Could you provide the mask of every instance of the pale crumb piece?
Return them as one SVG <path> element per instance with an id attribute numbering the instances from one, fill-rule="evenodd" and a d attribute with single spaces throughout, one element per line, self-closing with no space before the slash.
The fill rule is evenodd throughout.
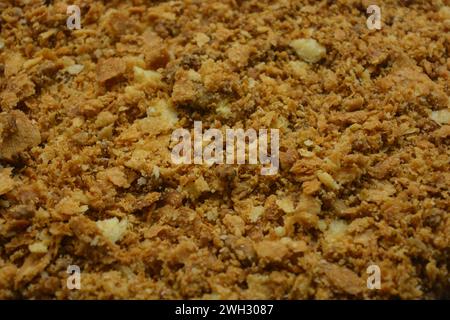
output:
<path id="1" fill-rule="evenodd" d="M 286 245 L 290 251 L 294 252 L 295 253 L 302 252 L 306 251 L 308 246 L 307 245 L 305 241 L 301 240 L 293 240 L 292 238 L 288 237 L 283 237 L 280 241 L 281 243 Z"/>
<path id="2" fill-rule="evenodd" d="M 144 177 L 139 177 L 137 181 L 137 183 L 139 186 L 143 186 L 147 184 L 147 179 Z"/>
<path id="3" fill-rule="evenodd" d="M 312 158 L 314 155 L 314 153 L 310 151 L 304 149 L 300 149 L 299 152 L 300 155 L 306 158 Z"/>
<path id="4" fill-rule="evenodd" d="M 30 252 L 35 253 L 44 253 L 48 252 L 48 247 L 46 243 L 44 242 L 37 242 L 28 246 Z"/>
<path id="5" fill-rule="evenodd" d="M 290 215 L 285 217 L 285 223 L 284 223 L 287 234 L 291 234 L 295 229 L 295 225 L 299 225 L 303 226 L 307 228 L 312 228 L 316 227 L 318 222 L 318 218 L 317 215 L 311 213 L 306 211 L 299 211 L 292 215 Z"/>
<path id="6" fill-rule="evenodd" d="M 280 209 L 281 209 L 286 213 L 291 213 L 295 211 L 293 202 L 290 198 L 286 197 L 285 198 L 276 200 L 276 203 Z"/>
<path id="7" fill-rule="evenodd" d="M 281 261 L 288 254 L 289 250 L 287 245 L 277 240 L 277 241 L 268 240 L 264 240 L 255 244 L 255 249 L 258 256 L 263 259 L 267 259 L 273 261 Z"/>
<path id="8" fill-rule="evenodd" d="M 131 156 L 131 159 L 125 162 L 125 166 L 138 171 L 143 170 L 145 167 L 146 162 L 147 162 L 151 155 L 151 153 L 145 150 L 139 149 L 135 149 L 137 150 L 134 150 Z"/>
<path id="9" fill-rule="evenodd" d="M 134 78 L 137 83 L 146 85 L 148 84 L 154 86 L 159 86 L 161 83 L 161 78 L 162 80 L 161 74 L 155 71 L 149 70 L 145 70 L 139 67 L 135 66 L 136 67 L 133 67 L 134 74 Z"/>
<path id="10" fill-rule="evenodd" d="M 390 197 L 396 193 L 396 189 L 395 188 L 391 183 L 387 182 L 376 182 L 372 187 L 367 189 L 363 189 L 360 194 L 360 198 L 365 201 L 382 203 L 384 202 Z"/>
<path id="11" fill-rule="evenodd" d="M 136 102 L 143 98 L 145 96 L 144 92 L 135 86 L 133 85 L 129 85 L 125 87 L 124 92 L 125 93 L 124 96 L 126 100 L 131 102 L 132 101 Z M 121 112 L 128 110 L 128 107 L 124 106 L 121 106 L 118 111 Z"/>
<path id="12" fill-rule="evenodd" d="M 72 126 L 76 128 L 80 127 L 84 124 L 85 120 L 80 117 L 77 117 L 72 120 Z"/>
<path id="13" fill-rule="evenodd" d="M 176 19 L 177 17 L 175 13 L 171 12 L 169 12 L 169 8 L 168 7 L 160 6 L 158 7 L 152 7 L 148 9 L 148 15 L 152 17 L 157 17 L 158 19 L 162 19 L 172 21 Z"/>
<path id="14" fill-rule="evenodd" d="M 197 33 L 194 38 L 195 41 L 198 46 L 201 47 L 210 41 L 210 39 L 206 34 L 202 33 Z"/>
<path id="15" fill-rule="evenodd" d="M 312 140 L 308 139 L 303 142 L 305 146 L 310 147 L 314 145 L 314 142 Z"/>
<path id="16" fill-rule="evenodd" d="M 147 113 L 148 117 L 155 116 L 159 117 L 162 123 L 161 125 L 167 126 L 171 128 L 178 122 L 178 115 L 176 111 L 172 105 L 168 101 L 164 99 L 160 99 L 154 103 L 147 109 Z"/>
<path id="17" fill-rule="evenodd" d="M 330 188 L 330 189 L 337 190 L 339 189 L 339 185 L 336 182 L 331 175 L 326 172 L 320 170 L 320 171 L 317 172 L 317 176 L 322 183 L 326 186 Z"/>
<path id="18" fill-rule="evenodd" d="M 280 226 L 279 226 L 275 228 L 274 231 L 277 236 L 282 237 L 284 236 L 286 232 L 284 227 Z"/>
<path id="19" fill-rule="evenodd" d="M 39 37 L 41 40 L 45 40 L 49 38 L 53 35 L 57 33 L 58 31 L 58 29 L 54 28 L 52 28 L 48 30 L 39 34 Z"/>
<path id="20" fill-rule="evenodd" d="M 206 213 L 206 217 L 209 221 L 213 222 L 214 221 L 218 218 L 219 214 L 217 209 L 215 208 L 211 208 L 211 210 L 210 210 Z"/>
<path id="21" fill-rule="evenodd" d="M 253 89 L 256 85 L 257 81 L 256 83 L 255 79 L 251 78 L 248 78 L 248 85 L 250 89 Z"/>
<path id="22" fill-rule="evenodd" d="M 155 165 L 153 168 L 152 173 L 153 176 L 157 179 L 159 179 L 160 175 L 160 169 L 159 167 Z"/>
<path id="23" fill-rule="evenodd" d="M 249 217 L 250 222 L 254 223 L 254 222 L 258 221 L 259 218 L 264 214 L 265 210 L 266 209 L 262 206 L 256 206 L 252 208 L 250 212 Z"/>
<path id="24" fill-rule="evenodd" d="M 251 53 L 251 49 L 248 45 L 234 44 L 227 50 L 227 55 L 230 61 L 236 66 L 240 68 L 245 67 L 248 63 L 249 58 Z"/>
<path id="25" fill-rule="evenodd" d="M 102 128 L 109 125 L 114 123 L 117 119 L 117 116 L 108 111 L 103 111 L 98 114 L 95 123 L 95 127 L 98 128 Z"/>
<path id="26" fill-rule="evenodd" d="M 245 222 L 240 216 L 228 214 L 224 217 L 223 222 L 227 227 L 230 232 L 231 232 L 236 236 L 241 236 L 244 234 L 245 230 Z"/>
<path id="27" fill-rule="evenodd" d="M 7 193 L 14 189 L 15 184 L 14 180 L 10 177 L 12 170 L 11 168 L 7 168 L 5 169 L 0 169 L 0 195 L 6 194 Z"/>
<path id="28" fill-rule="evenodd" d="M 189 69 L 187 72 L 187 76 L 189 80 L 199 82 L 201 81 L 201 75 L 199 73 L 192 69 Z"/>
<path id="29" fill-rule="evenodd" d="M 297 205 L 296 210 L 297 212 L 302 211 L 309 212 L 312 214 L 316 215 L 320 213 L 321 211 L 321 202 L 316 198 L 312 196 L 304 194 L 301 194 Z"/>
<path id="30" fill-rule="evenodd" d="M 320 231 L 325 232 L 327 228 L 327 226 L 326 221 L 321 219 L 321 220 L 318 221 L 317 226 Z"/>
<path id="31" fill-rule="evenodd" d="M 42 61 L 43 59 L 43 57 L 36 57 L 38 58 L 31 59 L 24 62 L 23 67 L 24 69 L 28 69 L 36 65 Z"/>
<path id="32" fill-rule="evenodd" d="M 24 57 L 19 53 L 15 52 L 10 52 L 12 53 L 7 54 L 5 58 L 4 73 L 5 77 L 8 78 L 18 73 L 22 67 L 25 61 Z"/>
<path id="33" fill-rule="evenodd" d="M 70 66 L 69 66 L 66 68 L 65 69 L 68 73 L 72 75 L 76 75 L 80 73 L 84 68 L 84 66 L 80 64 L 74 64 Z"/>
<path id="34" fill-rule="evenodd" d="M 209 188 L 210 189 L 208 184 L 203 177 L 204 176 L 200 176 L 195 182 L 194 184 L 195 188 L 199 193 L 203 193 L 204 192 L 209 191 Z"/>
<path id="35" fill-rule="evenodd" d="M 437 123 L 441 124 L 442 125 L 446 124 L 450 124 L 450 109 L 441 109 L 443 110 L 433 111 L 431 114 L 431 119 Z"/>
<path id="36" fill-rule="evenodd" d="M 125 233 L 127 228 L 128 223 L 126 219 L 121 220 L 121 221 L 116 217 L 108 219 L 102 220 L 96 222 L 97 227 L 99 228 L 102 234 L 112 242 L 115 243 L 120 240 L 121 240 Z"/>
<path id="37" fill-rule="evenodd" d="M 36 211 L 35 216 L 38 220 L 45 220 L 49 218 L 50 216 L 50 214 L 45 209 L 41 208 L 40 208 Z"/>
<path id="38" fill-rule="evenodd" d="M 217 106 L 216 109 L 217 114 L 221 116 L 226 119 L 230 118 L 232 116 L 232 112 L 229 106 L 226 101 L 220 101 Z"/>
<path id="39" fill-rule="evenodd" d="M 290 61 L 289 64 L 289 66 L 293 75 L 301 79 L 303 79 L 307 78 L 308 74 L 309 68 L 308 64 L 302 61 Z"/>
<path id="40" fill-rule="evenodd" d="M 119 187 L 128 188 L 130 185 L 127 179 L 125 174 L 120 168 L 116 167 L 112 168 L 110 168 L 105 171 L 107 177 L 110 182 Z"/>
<path id="41" fill-rule="evenodd" d="M 290 43 L 290 46 L 295 49 L 297 55 L 301 58 L 307 62 L 312 63 L 316 63 L 326 55 L 326 51 L 325 47 L 320 44 L 314 39 L 296 39 Z"/>
<path id="42" fill-rule="evenodd" d="M 343 220 L 333 220 L 329 225 L 326 234 L 327 234 L 327 238 L 329 237 L 334 238 L 339 237 L 345 234 L 346 230 L 347 230 L 348 226 L 347 222 Z"/>

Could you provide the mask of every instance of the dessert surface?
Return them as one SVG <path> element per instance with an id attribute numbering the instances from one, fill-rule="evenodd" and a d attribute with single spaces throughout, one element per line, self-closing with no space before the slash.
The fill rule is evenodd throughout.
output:
<path id="1" fill-rule="evenodd" d="M 124 1 L 28 1 L 0 1 L 0 299 L 426 299 L 449 298 L 450 198 L 450 138 L 450 2 L 445 0 L 389 1 L 342 0 L 330 1 L 242 0 Z M 171 161 L 172 132 L 179 128 L 193 129 L 194 121 L 201 121 L 204 128 L 279 129 L 280 167 L 276 175 L 260 175 L 261 164 L 176 165 Z M 382 24 L 380 30 L 368 30 L 368 5 L 379 4 Z M 379 266 L 382 287 L 369 290 L 366 282 L 370 265 Z M 67 5 L 80 7 L 81 29 L 69 29 Z M 81 287 L 74 290 L 68 287 L 69 266 L 79 266 Z"/>

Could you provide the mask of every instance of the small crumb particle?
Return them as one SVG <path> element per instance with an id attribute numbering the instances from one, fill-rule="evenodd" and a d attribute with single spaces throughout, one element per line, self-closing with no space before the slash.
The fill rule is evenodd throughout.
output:
<path id="1" fill-rule="evenodd" d="M 278 235 L 276 236 L 283 237 L 285 234 L 285 228 L 280 226 L 279 226 L 274 229 L 275 233 L 276 234 Z"/>
<path id="2" fill-rule="evenodd" d="M 45 253 L 49 250 L 48 249 L 47 245 L 43 242 L 37 242 L 28 246 L 30 252 L 35 253 Z"/>
<path id="3" fill-rule="evenodd" d="M 254 206 L 251 211 L 249 216 L 250 220 L 250 222 L 254 223 L 255 222 L 264 214 L 265 210 L 263 206 Z"/>
<path id="4" fill-rule="evenodd" d="M 123 220 L 119 222 L 118 217 L 102 220 L 96 222 L 97 227 L 99 228 L 102 234 L 112 242 L 115 243 L 121 239 L 124 235 L 126 231 L 127 227 L 127 220 Z"/>
<path id="5" fill-rule="evenodd" d="M 161 83 L 161 78 L 162 80 L 161 74 L 155 71 L 149 70 L 145 70 L 139 67 L 135 66 L 136 67 L 133 67 L 135 81 L 140 84 L 148 84 L 154 86 L 159 86 Z"/>
<path id="6" fill-rule="evenodd" d="M 296 39 L 289 44 L 295 50 L 297 55 L 301 58 L 307 62 L 312 63 L 316 63 L 326 55 L 326 51 L 325 47 L 320 44 L 314 39 Z"/>
<path id="7" fill-rule="evenodd" d="M 80 73 L 84 68 L 84 66 L 80 64 L 73 64 L 75 65 L 68 66 L 66 69 L 67 72 L 72 75 L 76 75 Z"/>
<path id="8" fill-rule="evenodd" d="M 109 125 L 114 123 L 117 119 L 117 116 L 108 111 L 103 111 L 98 114 L 95 123 L 95 127 L 98 128 L 102 128 Z"/>
<path id="9" fill-rule="evenodd" d="M 195 41 L 198 46 L 201 47 L 210 41 L 210 39 L 206 34 L 202 33 L 197 33 L 194 38 Z"/>
<path id="10" fill-rule="evenodd" d="M 276 200 L 276 203 L 280 209 L 281 209 L 286 213 L 291 213 L 295 211 L 294 206 L 294 205 L 291 199 L 286 197 L 286 198 Z"/>
<path id="11" fill-rule="evenodd" d="M 317 176 L 320 181 L 326 186 L 330 188 L 330 189 L 337 190 L 339 189 L 339 185 L 336 182 L 331 175 L 326 172 L 320 170 L 320 171 L 317 172 Z"/>
<path id="12" fill-rule="evenodd" d="M 154 166 L 152 171 L 152 175 L 157 179 L 159 179 L 160 175 L 160 168 L 158 166 Z"/>

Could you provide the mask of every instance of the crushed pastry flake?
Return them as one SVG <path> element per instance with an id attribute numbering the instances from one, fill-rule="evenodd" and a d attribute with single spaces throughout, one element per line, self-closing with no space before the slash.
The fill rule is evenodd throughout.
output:
<path id="1" fill-rule="evenodd" d="M 158 166 L 154 166 L 153 169 L 152 173 L 155 178 L 158 179 L 159 179 L 160 175 L 160 168 Z"/>
<path id="2" fill-rule="evenodd" d="M 147 115 L 151 117 L 154 116 L 159 117 L 161 121 L 164 125 L 168 125 L 169 127 L 173 127 L 178 121 L 178 114 L 174 107 L 166 100 L 165 99 L 161 99 L 153 103 L 147 110 Z"/>
<path id="3" fill-rule="evenodd" d="M 199 47 L 201 47 L 210 41 L 210 39 L 206 34 L 202 33 L 197 33 L 194 38 L 196 43 Z"/>
<path id="4" fill-rule="evenodd" d="M 262 206 L 255 206 L 254 208 L 253 206 L 249 214 L 249 218 L 250 222 L 254 223 L 257 222 L 264 213 L 265 212 L 265 208 Z"/>
<path id="5" fill-rule="evenodd" d="M 244 234 L 245 230 L 245 223 L 243 219 L 240 216 L 227 214 L 224 218 L 223 221 L 224 223 L 227 227 L 233 234 L 237 236 L 241 236 Z"/>
<path id="6" fill-rule="evenodd" d="M 14 189 L 15 185 L 14 181 L 11 177 L 12 169 L 10 168 L 3 168 L 1 169 L 0 170 L 0 195 L 6 194 L 7 193 Z"/>
<path id="7" fill-rule="evenodd" d="M 161 83 L 162 78 L 160 74 L 158 72 L 151 70 L 145 70 L 139 67 L 135 66 L 136 67 L 133 67 L 135 81 L 140 84 L 148 84 L 154 86 L 159 86 Z"/>
<path id="8" fill-rule="evenodd" d="M 195 182 L 194 185 L 196 190 L 200 193 L 205 192 L 210 190 L 208 183 L 207 183 L 203 177 L 204 176 L 200 176 Z"/>
<path id="9" fill-rule="evenodd" d="M 119 187 L 128 188 L 130 185 L 124 172 L 120 168 L 116 167 L 112 168 L 108 168 L 105 172 L 106 175 L 109 180 L 110 181 L 115 185 Z"/>
<path id="10" fill-rule="evenodd" d="M 260 258 L 275 261 L 282 261 L 284 257 L 288 254 L 289 250 L 288 245 L 285 243 L 278 241 L 266 240 L 261 241 L 255 244 L 255 249 L 257 254 Z"/>
<path id="11" fill-rule="evenodd" d="M 95 126 L 98 128 L 102 128 L 109 125 L 114 123 L 117 119 L 118 118 L 117 115 L 115 115 L 108 111 L 103 111 L 97 115 L 97 119 L 95 121 Z"/>
<path id="12" fill-rule="evenodd" d="M 282 237 L 284 236 L 286 232 L 284 227 L 278 226 L 280 227 L 276 227 L 274 230 L 274 232 L 278 235 L 276 236 Z"/>
<path id="13" fill-rule="evenodd" d="M 74 64 L 65 68 L 65 69 L 68 73 L 72 75 L 76 75 L 83 71 L 84 67 L 82 64 Z"/>
<path id="14" fill-rule="evenodd" d="M 323 184 L 331 189 L 335 190 L 339 189 L 339 186 L 332 176 L 328 173 L 320 170 L 316 174 L 318 178 Z"/>
<path id="15" fill-rule="evenodd" d="M 217 108 L 216 106 L 216 112 L 221 116 L 225 118 L 229 118 L 232 116 L 232 112 L 230 107 L 227 103 L 226 101 L 220 101 L 218 104 Z"/>
<path id="16" fill-rule="evenodd" d="M 97 71 L 97 81 L 102 83 L 106 81 L 117 77 L 123 74 L 126 70 L 126 63 L 120 58 L 110 58 L 108 59 L 100 60 L 97 66 L 96 73 Z"/>
<path id="17" fill-rule="evenodd" d="M 298 56 L 307 62 L 312 63 L 316 63 L 326 55 L 326 51 L 325 47 L 320 44 L 314 39 L 296 39 L 291 42 L 290 45 L 295 51 Z"/>
<path id="18" fill-rule="evenodd" d="M 8 159 L 27 149 L 38 145 L 41 141 L 41 136 L 39 130 L 34 123 L 30 121 L 24 113 L 20 111 L 14 110 L 8 113 L 0 113 L 0 158 L 4 158 Z"/>
<path id="19" fill-rule="evenodd" d="M 281 209 L 286 213 L 291 213 L 295 211 L 294 204 L 292 200 L 288 197 L 284 197 L 284 198 L 276 200 L 276 203 L 280 209 Z"/>
<path id="20" fill-rule="evenodd" d="M 450 124 L 450 109 L 441 109 L 443 110 L 433 111 L 431 114 L 431 119 L 436 122 L 442 125 L 445 124 Z"/>
<path id="21" fill-rule="evenodd" d="M 341 236 L 345 233 L 348 227 L 348 224 L 343 220 L 334 220 L 329 224 L 327 232 L 327 236 L 334 238 Z"/>
<path id="22" fill-rule="evenodd" d="M 30 252 L 35 253 L 44 253 L 48 252 L 48 247 L 46 243 L 44 242 L 35 242 L 37 243 L 30 244 L 28 247 L 30 251 Z"/>
<path id="23" fill-rule="evenodd" d="M 116 243 L 117 241 L 121 240 L 125 233 L 127 229 L 128 222 L 124 219 L 120 221 L 117 217 L 96 221 L 96 225 L 100 230 L 103 235 L 113 243 Z"/>

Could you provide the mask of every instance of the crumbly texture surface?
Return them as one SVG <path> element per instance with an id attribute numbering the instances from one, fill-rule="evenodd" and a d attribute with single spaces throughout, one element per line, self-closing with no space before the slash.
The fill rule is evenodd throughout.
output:
<path id="1" fill-rule="evenodd" d="M 0 299 L 180 299 L 345 299 L 349 298 L 420 299 L 449 298 L 450 175 L 449 166 L 450 1 L 443 0 L 379 1 L 351 0 L 319 1 L 211 0 L 159 1 L 0 1 Z M 191 128 L 197 119 L 209 128 L 279 128 L 281 168 L 276 176 L 261 176 L 259 165 L 173 165 L 170 156 L 172 131 L 180 127 Z M 382 30 L 368 30 L 366 7 L 378 3 L 382 11 Z M 374 263 L 381 268 L 381 290 L 368 290 L 366 268 Z M 81 30 L 69 30 L 66 25 L 68 4 L 81 7 Z M 69 264 L 81 267 L 81 290 L 69 290 L 66 285 Z"/>

